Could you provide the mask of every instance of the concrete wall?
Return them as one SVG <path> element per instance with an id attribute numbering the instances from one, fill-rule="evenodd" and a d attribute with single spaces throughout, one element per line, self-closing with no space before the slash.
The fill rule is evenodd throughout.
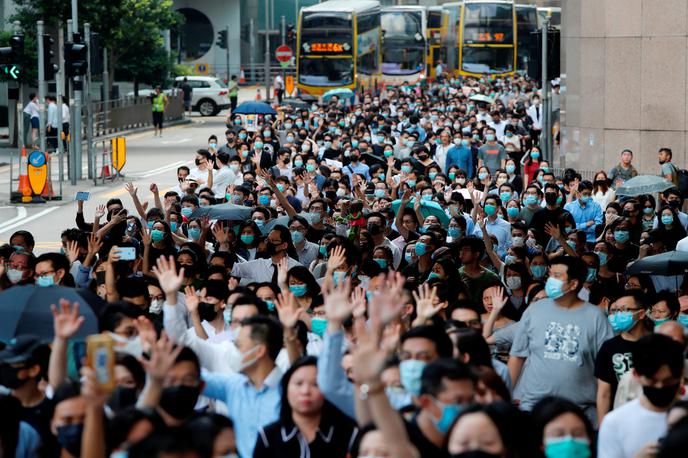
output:
<path id="1" fill-rule="evenodd" d="M 686 107 L 688 103 L 688 2 L 684 0 L 567 0 L 562 2 L 562 94 L 562 125 L 561 164 L 583 170 L 608 169 L 617 164 L 621 149 L 628 148 L 634 151 L 634 163 L 642 173 L 658 174 L 657 151 L 662 145 L 673 149 L 673 162 L 682 167 L 686 167 L 686 145 L 688 130 Z"/>

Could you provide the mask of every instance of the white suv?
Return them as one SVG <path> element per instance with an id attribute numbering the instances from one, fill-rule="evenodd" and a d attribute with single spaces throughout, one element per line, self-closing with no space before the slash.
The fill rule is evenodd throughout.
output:
<path id="1" fill-rule="evenodd" d="M 193 111 L 197 111 L 203 116 L 216 116 L 221 110 L 230 107 L 227 88 L 222 80 L 214 77 L 206 76 L 187 76 L 187 81 L 192 89 L 192 93 L 191 102 Z M 184 76 L 175 77 L 174 87 L 180 89 L 183 84 Z"/>

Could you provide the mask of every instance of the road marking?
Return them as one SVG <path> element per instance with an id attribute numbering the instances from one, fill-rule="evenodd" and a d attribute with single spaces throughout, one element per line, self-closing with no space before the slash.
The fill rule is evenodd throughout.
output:
<path id="1" fill-rule="evenodd" d="M 26 217 L 27 213 L 26 207 L 20 206 L 16 207 L 17 211 L 17 216 L 6 221 L 1 224 L 0 223 L 0 228 L 2 228 L 11 224 L 14 224 L 15 221 L 18 221 Z M 10 208 L 8 207 L 1 207 L 4 208 Z"/>
<path id="2" fill-rule="evenodd" d="M 165 140 L 160 143 L 167 145 L 171 144 L 175 144 L 184 143 L 192 140 L 192 138 L 183 138 L 185 139 L 177 140 Z"/>
<path id="3" fill-rule="evenodd" d="M 191 161 L 180 161 L 155 169 L 141 173 L 134 173 L 127 175 L 127 178 L 133 178 L 137 179 L 146 178 L 166 172 L 170 170 L 174 170 L 180 166 L 184 165 L 191 164 Z"/>
<path id="4" fill-rule="evenodd" d="M 50 207 L 43 210 L 16 223 L 1 227 L 0 228 L 0 233 L 8 232 L 9 231 L 22 226 L 32 221 L 42 217 L 62 207 L 57 206 L 53 206 L 55 207 Z"/>

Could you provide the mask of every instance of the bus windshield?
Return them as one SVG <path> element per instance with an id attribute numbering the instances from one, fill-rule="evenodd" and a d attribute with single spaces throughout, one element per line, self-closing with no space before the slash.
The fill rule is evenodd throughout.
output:
<path id="1" fill-rule="evenodd" d="M 427 20 L 427 27 L 430 29 L 437 29 L 441 28 L 442 16 L 442 12 L 438 10 L 429 10 Z"/>
<path id="2" fill-rule="evenodd" d="M 382 73 L 390 75 L 400 75 L 417 73 L 423 70 L 423 60 L 425 53 L 424 49 L 420 47 L 408 47 L 394 46 L 392 47 L 386 46 L 383 48 L 382 63 Z"/>
<path id="3" fill-rule="evenodd" d="M 496 44 L 506 44 L 513 43 L 513 5 L 494 3 L 470 3 L 464 5 L 464 24 L 463 39 L 464 43 L 475 44 L 495 43 Z"/>
<path id="4" fill-rule="evenodd" d="M 346 44 L 349 51 L 353 44 L 353 27 L 351 14 L 347 13 L 304 13 L 302 18 L 300 39 L 302 50 L 307 53 L 318 53 L 315 49 L 311 52 L 312 43 L 336 43 L 341 45 Z"/>
<path id="5" fill-rule="evenodd" d="M 341 86 L 348 85 L 353 83 L 353 62 L 352 58 L 317 58 L 301 57 L 299 61 L 299 83 L 311 86 Z"/>
<path id="6" fill-rule="evenodd" d="M 466 72 L 481 74 L 506 73 L 513 71 L 513 65 L 514 51 L 512 47 L 501 48 L 497 47 L 476 47 L 464 46 L 462 49 L 462 70 Z"/>
<path id="7" fill-rule="evenodd" d="M 404 12 L 384 12 L 381 16 L 381 24 L 384 39 L 404 39 L 410 42 L 419 41 L 423 39 L 422 16 L 420 12 L 415 12 L 408 11 Z"/>

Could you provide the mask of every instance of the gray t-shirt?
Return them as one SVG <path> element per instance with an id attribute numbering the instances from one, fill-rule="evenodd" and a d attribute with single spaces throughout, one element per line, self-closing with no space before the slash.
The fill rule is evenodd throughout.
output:
<path id="1" fill-rule="evenodd" d="M 502 160 L 506 160 L 506 153 L 504 147 L 499 144 L 492 145 L 486 144 L 479 148 L 478 153 L 478 159 L 483 161 L 484 165 L 488 168 L 493 176 L 496 172 L 496 170 L 500 168 Z"/>
<path id="2" fill-rule="evenodd" d="M 587 302 L 573 309 L 568 309 L 558 306 L 553 300 L 546 298 L 533 303 L 524 313 L 517 330 L 510 355 L 518 357 L 526 358 L 521 374 L 514 391 L 514 399 L 520 399 L 520 409 L 529 410 L 543 397 L 551 395 L 564 397 L 581 406 L 584 410 L 594 408 L 596 401 L 596 382 L 594 372 L 596 358 L 602 343 L 615 336 L 606 318 L 599 308 Z"/>

